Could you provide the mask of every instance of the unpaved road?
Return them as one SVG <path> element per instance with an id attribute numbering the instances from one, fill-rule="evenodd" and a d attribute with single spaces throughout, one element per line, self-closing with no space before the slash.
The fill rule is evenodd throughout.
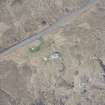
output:
<path id="1" fill-rule="evenodd" d="M 68 24 L 71 24 L 73 20 L 74 20 L 84 12 L 86 12 L 88 10 L 97 3 L 98 0 L 90 0 L 87 5 L 85 5 L 81 7 L 75 12 L 71 14 L 68 14 L 59 19 L 56 23 L 54 23 L 47 28 L 40 32 L 34 35 L 31 36 L 33 37 L 29 37 L 14 45 L 8 48 L 2 49 L 0 49 L 0 53 L 4 55 L 8 54 L 16 50 L 17 49 L 29 44 L 36 40 L 45 35 L 48 35 L 50 32 L 50 34 L 54 32 L 58 29 L 59 29 L 64 26 Z"/>

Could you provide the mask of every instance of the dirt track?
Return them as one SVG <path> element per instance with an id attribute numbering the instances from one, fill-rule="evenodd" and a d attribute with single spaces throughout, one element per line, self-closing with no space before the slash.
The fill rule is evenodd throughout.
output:
<path id="1" fill-rule="evenodd" d="M 31 43 L 39 38 L 45 36 L 43 35 L 47 35 L 50 34 L 54 32 L 58 29 L 68 24 L 71 24 L 73 20 L 74 20 L 80 15 L 84 12 L 86 12 L 88 10 L 97 3 L 97 0 L 90 0 L 90 2 L 86 5 L 83 6 L 79 8 L 80 9 L 71 14 L 68 14 L 64 16 L 58 20 L 57 21 L 57 22 L 52 24 L 52 25 L 40 32 L 35 35 L 32 35 L 32 37 L 29 37 L 14 45 L 10 47 L 5 49 L 1 49 L 0 53 L 6 54 L 10 53 L 15 50 Z"/>

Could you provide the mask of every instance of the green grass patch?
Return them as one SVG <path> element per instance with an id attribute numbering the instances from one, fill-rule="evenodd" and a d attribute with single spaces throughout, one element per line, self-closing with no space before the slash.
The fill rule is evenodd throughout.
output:
<path id="1" fill-rule="evenodd" d="M 29 48 L 29 52 L 34 53 L 39 52 L 42 47 L 44 43 L 44 41 L 41 37 L 39 40 L 40 40 L 40 44 L 36 46 L 37 45 L 34 45 L 30 47 Z"/>

